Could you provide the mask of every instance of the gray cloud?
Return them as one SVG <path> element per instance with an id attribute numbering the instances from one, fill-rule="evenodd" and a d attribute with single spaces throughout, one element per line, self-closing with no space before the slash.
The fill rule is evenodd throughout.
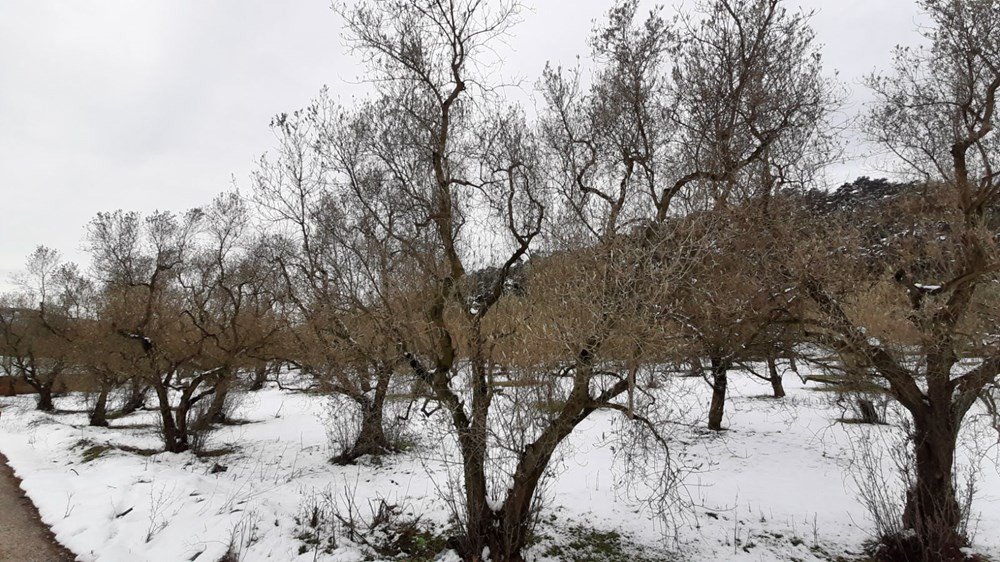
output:
<path id="1" fill-rule="evenodd" d="M 354 59 L 346 53 L 338 19 L 324 0 L 4 0 L 0 5 L 0 195 L 5 210 L 0 225 L 0 290 L 36 244 L 51 245 L 73 259 L 86 259 L 79 250 L 84 225 L 98 211 L 121 208 L 145 211 L 164 209 L 180 210 L 204 203 L 229 185 L 232 176 L 243 182 L 256 159 L 274 141 L 266 125 L 273 114 L 303 106 L 325 84 L 345 100 L 365 89 L 354 84 L 361 73 Z M 916 7 L 908 0 L 802 0 L 804 8 L 818 10 L 813 22 L 829 69 L 837 69 L 854 92 L 846 113 L 855 113 L 867 97 L 857 81 L 867 72 L 887 66 L 894 43 L 915 43 Z M 586 37 L 594 21 L 610 6 L 607 0 L 562 1 L 538 0 L 510 39 L 503 74 L 520 76 L 529 90 L 548 60 L 569 65 L 587 52 Z M 871 168 L 871 162 L 852 162 L 830 180 L 838 182 Z"/>

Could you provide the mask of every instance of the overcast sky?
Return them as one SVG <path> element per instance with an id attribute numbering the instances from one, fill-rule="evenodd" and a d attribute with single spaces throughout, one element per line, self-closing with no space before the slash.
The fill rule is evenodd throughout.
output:
<path id="1" fill-rule="evenodd" d="M 203 204 L 235 182 L 244 188 L 255 159 L 274 143 L 267 125 L 272 115 L 304 106 L 324 84 L 345 102 L 359 92 L 357 61 L 345 52 L 339 19 L 325 0 L 1 0 L 0 5 L 0 277 L 0 290 L 10 287 L 9 276 L 23 267 L 25 256 L 38 244 L 54 247 L 73 260 L 86 260 L 80 249 L 85 224 L 100 210 L 181 210 Z M 859 80 L 874 69 L 887 69 L 893 45 L 917 43 L 918 10 L 913 0 L 786 0 L 786 4 L 817 11 L 812 21 L 830 73 L 836 70 L 852 92 L 846 113 L 858 112 L 868 97 Z M 505 52 L 505 75 L 518 74 L 530 86 L 540 74 L 546 61 L 573 65 L 577 55 L 587 55 L 586 40 L 594 19 L 603 16 L 611 0 L 526 0 L 530 7 Z M 830 183 L 835 185 L 862 173 L 879 175 L 872 162 L 854 161 L 831 172 Z"/>

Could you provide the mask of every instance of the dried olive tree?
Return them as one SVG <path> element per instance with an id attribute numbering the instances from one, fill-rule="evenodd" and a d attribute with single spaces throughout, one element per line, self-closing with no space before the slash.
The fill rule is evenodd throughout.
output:
<path id="1" fill-rule="evenodd" d="M 81 293 L 87 289 L 79 283 L 80 279 L 75 264 L 62 262 L 59 252 L 46 246 L 38 246 L 27 258 L 25 270 L 16 279 L 21 291 L 6 296 L 0 314 L 0 355 L 4 358 L 0 366 L 8 376 L 21 379 L 38 394 L 37 404 L 38 410 L 49 411 L 54 409 L 53 392 L 60 379 L 75 368 L 82 340 L 86 310 Z"/>
<path id="2" fill-rule="evenodd" d="M 992 328 L 990 294 L 998 262 L 993 215 L 1000 190 L 996 169 L 1000 145 L 995 128 L 1000 76 L 1000 5 L 991 0 L 927 0 L 920 3 L 933 25 L 926 30 L 927 48 L 897 50 L 893 75 L 871 77 L 876 100 L 866 126 L 872 137 L 898 157 L 903 166 L 931 183 L 910 199 L 905 214 L 879 214 L 876 218 L 897 225 L 881 238 L 886 242 L 874 286 L 817 275 L 830 269 L 817 268 L 802 284 L 821 313 L 829 344 L 893 396 L 910 413 L 916 477 L 907 493 L 901 535 L 884 537 L 884 543 L 919 560 L 960 560 L 967 540 L 960 528 L 962 516 L 953 481 L 956 443 L 966 413 L 1000 374 L 1000 355 Z M 858 244 L 855 260 L 870 254 L 868 244 Z M 833 249 L 825 255 L 837 256 L 841 250 Z"/>
<path id="3" fill-rule="evenodd" d="M 350 113 L 337 107 L 323 94 L 306 110 L 280 115 L 271 122 L 279 143 L 275 154 L 263 158 L 254 178 L 254 197 L 263 220 L 279 234 L 270 241 L 291 326 L 281 338 L 273 354 L 314 378 L 320 389 L 345 397 L 355 404 L 360 420 L 352 443 L 342 443 L 343 450 L 333 460 L 338 463 L 350 463 L 362 455 L 391 453 L 397 447 L 385 430 L 385 405 L 400 357 L 390 327 L 398 321 L 381 302 L 394 300 L 388 293 L 396 289 L 391 277 L 412 269 L 367 212 L 349 200 L 343 181 L 363 173 L 358 157 L 360 143 L 368 142 L 366 133 L 379 125 L 377 107 Z M 389 195 L 385 201 L 375 197 L 372 204 L 382 207 L 400 203 Z"/>
<path id="4" fill-rule="evenodd" d="M 389 289 L 371 293 L 397 324 L 388 327 L 417 387 L 439 404 L 461 460 L 459 518 L 465 528 L 451 543 L 466 560 L 481 560 L 486 548 L 493 559 L 522 560 L 543 479 L 558 448 L 582 421 L 599 409 L 629 410 L 624 398 L 634 386 L 636 344 L 627 334 L 636 334 L 640 288 L 666 286 L 639 282 L 645 271 L 667 273 L 671 268 L 651 265 L 650 246 L 617 235 L 618 228 L 608 228 L 605 245 L 535 262 L 552 197 L 543 160 L 546 148 L 520 111 L 499 103 L 483 72 L 494 40 L 504 35 L 515 20 L 517 6 L 468 1 L 362 4 L 344 12 L 356 48 L 368 60 L 377 92 L 375 119 L 349 120 L 340 126 L 342 142 L 337 143 L 340 207 L 410 269 L 387 278 Z M 515 397 L 545 396 L 544 404 Z"/>
<path id="5" fill-rule="evenodd" d="M 698 3 L 698 14 L 683 15 L 673 30 L 656 10 L 640 22 L 637 1 L 621 1 L 610 11 L 607 24 L 597 27 L 591 43 L 598 67 L 590 90 L 582 93 L 577 78 L 549 68 L 541 85 L 547 104 L 543 125 L 557 171 L 564 209 L 558 214 L 583 243 L 644 228 L 650 241 L 677 236 L 671 222 L 691 211 L 683 229 L 718 248 L 714 256 L 706 255 L 684 293 L 689 301 L 661 302 L 663 322 L 670 322 L 698 365 L 704 357 L 712 362 L 713 401 L 710 410 L 710 427 L 720 428 L 729 367 L 750 356 L 751 350 L 740 345 L 774 339 L 783 329 L 772 323 L 785 316 L 779 271 L 753 271 L 754 267 L 769 267 L 752 255 L 765 256 L 764 248 L 751 249 L 735 243 L 745 234 L 737 229 L 770 230 L 769 237 L 781 238 L 781 218 L 769 209 L 771 197 L 779 189 L 809 183 L 817 167 L 828 160 L 834 147 L 832 132 L 824 128 L 836 101 L 834 84 L 822 76 L 822 66 L 807 14 L 788 12 L 778 0 L 739 2 L 719 1 Z"/>
<path id="6" fill-rule="evenodd" d="M 250 211 L 245 200 L 237 193 L 223 193 L 204 208 L 203 231 L 178 278 L 184 305 L 183 314 L 207 340 L 200 350 L 197 362 L 202 370 L 215 372 L 207 384 L 211 385 L 212 399 L 197 422 L 200 428 L 227 421 L 226 405 L 229 392 L 241 370 L 255 368 L 267 360 L 271 348 L 279 338 L 283 322 L 277 310 L 280 273 L 271 257 L 265 240 L 253 235 Z"/>
<path id="7" fill-rule="evenodd" d="M 694 229 L 706 247 L 672 295 L 665 313 L 672 325 L 673 333 L 682 339 L 684 351 L 694 365 L 695 372 L 703 373 L 713 392 L 708 412 L 708 429 L 722 430 L 729 373 L 731 369 L 742 367 L 753 370 L 749 363 L 761 361 L 776 370 L 774 354 L 787 345 L 785 341 L 795 329 L 796 299 L 792 281 L 782 269 L 784 248 L 775 241 L 795 235 L 778 225 L 764 226 L 757 205 L 745 205 L 689 215 L 681 228 Z M 775 388 L 775 395 L 783 393 L 774 373 L 769 373 L 768 379 Z M 754 230 L 768 228 L 770 236 L 746 235 Z M 782 201 L 770 203 L 775 210 L 781 209 Z M 710 365 L 702 365 L 706 358 Z"/>
<path id="8" fill-rule="evenodd" d="M 213 393 L 213 389 L 202 386 L 216 374 L 218 367 L 205 367 L 201 360 L 209 338 L 190 321 L 178 279 L 190 258 L 203 216 L 201 210 L 193 210 L 180 217 L 161 211 L 142 218 L 138 213 L 115 212 L 98 214 L 88 226 L 88 240 L 94 271 L 104 288 L 106 303 L 102 311 L 107 325 L 119 338 L 121 348 L 139 376 L 156 393 L 165 449 L 169 452 L 184 452 L 192 446 L 189 413 L 194 405 Z"/>
<path id="9" fill-rule="evenodd" d="M 711 360 L 712 401 L 709 410 L 709 428 L 720 430 L 730 367 L 756 355 L 767 355 L 768 337 L 782 331 L 778 323 L 787 320 L 789 295 L 783 292 L 788 283 L 777 268 L 773 249 L 753 243 L 786 238 L 788 228 L 769 203 L 777 189 L 808 185 L 816 166 L 829 160 L 833 146 L 828 118 L 836 102 L 834 85 L 822 75 L 821 58 L 806 14 L 789 12 L 779 0 L 736 2 L 723 0 L 702 4 L 703 19 L 685 18 L 677 72 L 680 169 L 684 170 L 669 189 L 684 195 L 687 207 L 715 209 L 704 217 L 723 222 L 707 237 L 720 254 L 692 287 L 686 324 L 691 342 L 702 342 L 702 354 Z M 729 206 L 740 208 L 726 217 Z"/>

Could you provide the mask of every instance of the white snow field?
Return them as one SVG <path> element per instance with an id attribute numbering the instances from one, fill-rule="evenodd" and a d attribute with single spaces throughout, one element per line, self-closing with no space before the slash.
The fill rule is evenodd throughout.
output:
<path id="1" fill-rule="evenodd" d="M 364 514 L 381 499 L 400 506 L 400 517 L 417 517 L 443 534 L 448 524 L 448 464 L 440 458 L 440 439 L 421 426 L 414 431 L 425 435 L 408 453 L 336 467 L 327 462 L 333 453 L 323 421 L 334 404 L 328 397 L 271 389 L 246 394 L 235 415 L 247 423 L 223 427 L 214 434 L 207 448 L 225 451 L 213 457 L 148 452 L 159 447 L 153 412 L 144 412 L 112 421 L 111 429 L 87 428 L 82 396 L 66 396 L 56 402 L 62 413 L 42 414 L 33 410 L 33 397 L 0 398 L 0 446 L 58 540 L 86 561 L 217 561 L 233 546 L 234 560 L 323 561 L 381 560 L 372 549 L 347 539 L 343 525 L 309 526 L 334 503 L 343 506 L 351 497 Z M 641 498 L 644 487 L 614 453 L 630 445 L 612 437 L 621 414 L 600 411 L 574 432 L 550 479 L 537 541 L 527 554 L 533 560 L 651 560 L 816 561 L 859 555 L 872 527 L 856 495 L 850 460 L 862 440 L 880 447 L 884 437 L 899 433 L 893 427 L 837 423 L 844 413 L 833 401 L 833 395 L 786 375 L 786 399 L 762 398 L 771 388 L 742 373 L 732 373 L 725 431 L 718 435 L 702 429 L 710 388 L 700 379 L 677 379 L 676 395 L 687 404 L 677 409 L 682 421 L 670 429 L 672 459 L 685 467 L 685 506 L 675 506 L 665 518 L 655 514 Z M 978 458 L 979 475 L 974 506 L 975 550 L 992 557 L 1000 556 L 1000 478 L 996 432 L 967 431 L 963 459 Z M 457 560 L 453 552 L 442 552 L 437 559 Z"/>

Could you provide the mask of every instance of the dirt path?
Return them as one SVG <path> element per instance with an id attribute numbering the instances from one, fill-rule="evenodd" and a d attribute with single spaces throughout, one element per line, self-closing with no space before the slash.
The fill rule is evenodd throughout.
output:
<path id="1" fill-rule="evenodd" d="M 19 480 L 8 465 L 6 457 L 0 454 L 0 562 L 70 562 L 76 560 L 75 556 L 56 542 L 49 528 L 41 522 L 36 508 L 21 490 Z"/>

